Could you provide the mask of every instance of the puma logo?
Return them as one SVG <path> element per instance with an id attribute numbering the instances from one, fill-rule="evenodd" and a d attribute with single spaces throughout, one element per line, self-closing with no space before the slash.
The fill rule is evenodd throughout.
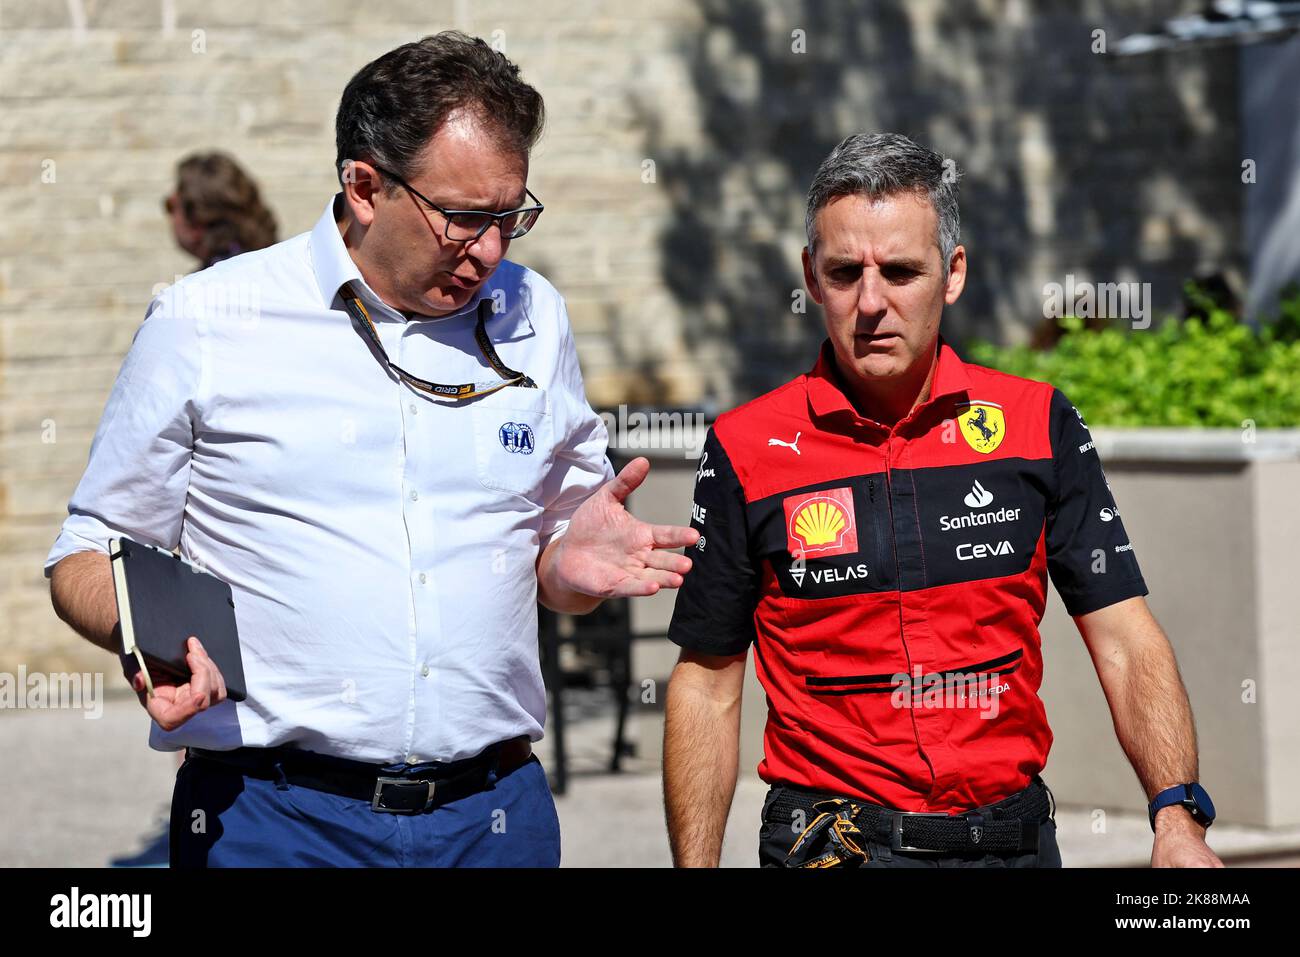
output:
<path id="1" fill-rule="evenodd" d="M 798 455 L 802 455 L 798 447 L 798 442 L 801 437 L 802 433 L 798 431 L 793 442 L 786 442 L 776 438 L 770 438 L 768 441 L 768 447 L 777 446 L 786 447 L 792 449 Z"/>

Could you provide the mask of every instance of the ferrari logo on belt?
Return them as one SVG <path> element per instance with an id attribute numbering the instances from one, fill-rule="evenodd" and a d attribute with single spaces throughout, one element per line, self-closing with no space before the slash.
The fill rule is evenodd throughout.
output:
<path id="1" fill-rule="evenodd" d="M 812 555 L 826 556 L 856 552 L 858 548 L 857 531 L 854 514 L 852 489 L 845 487 L 788 497 L 783 502 L 787 520 L 788 549 L 792 556 Z"/>
<path id="2" fill-rule="evenodd" d="M 957 418 L 961 433 L 968 443 L 975 451 L 986 454 L 993 452 L 1001 443 L 1005 434 L 1005 421 L 1001 406 L 993 403 L 978 402 L 969 404 Z"/>

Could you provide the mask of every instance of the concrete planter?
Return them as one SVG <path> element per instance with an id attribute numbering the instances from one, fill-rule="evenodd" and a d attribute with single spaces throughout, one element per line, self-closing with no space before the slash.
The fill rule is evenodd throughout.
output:
<path id="1" fill-rule="evenodd" d="M 1238 430 L 1144 429 L 1095 429 L 1093 436 L 1150 591 L 1149 605 L 1171 639 L 1196 718 L 1200 755 L 1200 778 L 1214 797 L 1222 822 L 1274 828 L 1300 823 L 1300 602 L 1300 430 L 1268 430 L 1245 436 Z M 1041 629 L 1046 667 L 1042 694 L 1056 739 L 1044 775 L 1061 804 L 1107 811 L 1145 812 L 1142 790 L 1115 737 L 1109 709 L 1083 640 L 1051 588 Z M 647 484 L 633 496 L 636 513 L 647 520 L 683 523 L 689 515 L 696 463 L 678 452 L 647 450 L 653 464 Z M 652 758 L 662 753 L 662 697 L 677 649 L 665 640 L 638 641 L 633 676 L 657 681 L 656 706 L 639 705 L 640 753 Z M 755 775 L 767 703 L 750 670 L 743 709 L 741 774 Z M 634 628 L 642 634 L 663 633 L 671 616 L 672 593 L 634 602 Z"/>
<path id="2" fill-rule="evenodd" d="M 1200 778 L 1214 797 L 1222 821 L 1271 827 L 1300 824 L 1300 698 L 1294 690 L 1300 677 L 1300 626 L 1296 621 L 1300 557 L 1300 430 L 1261 431 L 1245 442 L 1241 430 L 1094 429 L 1094 438 L 1150 590 L 1147 601 L 1171 640 L 1196 718 L 1200 757 Z M 1086 649 L 1074 625 L 1053 592 L 1041 629 L 1045 651 L 1044 700 L 1057 737 L 1045 774 L 1065 803 L 1144 811 L 1143 793 L 1113 733 L 1109 711 Z"/>

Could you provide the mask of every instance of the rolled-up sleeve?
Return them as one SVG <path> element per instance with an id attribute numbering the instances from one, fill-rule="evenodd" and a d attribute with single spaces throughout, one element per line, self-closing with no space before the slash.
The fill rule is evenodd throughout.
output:
<path id="1" fill-rule="evenodd" d="M 544 482 L 543 492 L 545 507 L 540 534 L 540 548 L 544 550 L 551 540 L 565 532 L 572 516 L 586 499 L 615 475 L 607 454 L 608 434 L 604 421 L 592 409 L 587 399 L 577 353 L 563 300 L 559 298 L 558 305 L 561 329 L 559 360 L 552 390 L 555 394 L 554 411 L 558 418 L 557 448 L 553 465 Z"/>
<path id="2" fill-rule="evenodd" d="M 108 539 L 121 536 L 173 550 L 179 542 L 188 488 L 202 359 L 196 321 L 182 309 L 172 308 L 182 297 L 166 294 L 153 300 L 123 362 L 91 444 L 87 467 L 68 504 L 68 516 L 45 562 L 44 574 L 50 578 L 54 565 L 72 553 L 93 550 L 108 554 Z"/>

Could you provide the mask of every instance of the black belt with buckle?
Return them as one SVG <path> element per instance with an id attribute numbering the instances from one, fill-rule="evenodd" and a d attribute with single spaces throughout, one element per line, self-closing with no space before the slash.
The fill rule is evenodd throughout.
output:
<path id="1" fill-rule="evenodd" d="M 399 765 L 377 765 L 286 747 L 265 748 L 247 747 L 221 751 L 189 747 L 188 754 L 197 759 L 218 763 L 254 778 L 286 783 L 368 802 L 376 813 L 419 813 L 486 789 L 490 772 L 505 774 L 524 764 L 531 756 L 531 743 L 526 735 L 491 745 L 473 757 L 443 764 L 415 765 L 404 771 Z"/>
<path id="2" fill-rule="evenodd" d="M 812 807 L 819 802 L 838 798 L 857 804 L 861 810 L 853 821 L 865 836 L 887 844 L 895 851 L 942 854 L 970 852 L 1037 853 L 1040 825 L 1054 814 L 1054 802 L 1049 804 L 1050 790 L 1036 775 L 1032 783 L 1024 789 L 996 803 L 961 812 L 907 812 L 872 804 L 857 797 L 835 794 L 793 785 L 778 785 L 781 790 L 768 809 L 765 820 L 790 820 L 794 811 L 802 811 L 806 822 L 812 822 L 820 812 Z"/>

